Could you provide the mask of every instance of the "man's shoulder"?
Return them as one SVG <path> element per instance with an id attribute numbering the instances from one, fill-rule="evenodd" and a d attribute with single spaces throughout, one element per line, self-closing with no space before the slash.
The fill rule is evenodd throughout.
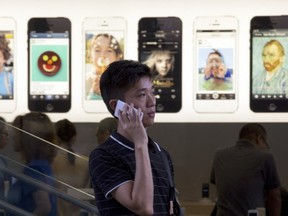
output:
<path id="1" fill-rule="evenodd" d="M 155 149 L 156 147 L 158 151 L 163 151 L 165 154 L 169 155 L 171 154 L 167 151 L 169 150 L 167 150 L 157 142 L 152 139 L 151 138 L 150 136 L 149 139 L 149 144 L 155 147 Z"/>
<path id="2" fill-rule="evenodd" d="M 235 148 L 234 144 L 233 146 L 225 146 L 219 147 L 216 149 L 215 154 L 219 154 L 229 152 L 233 149 Z"/>
<path id="3" fill-rule="evenodd" d="M 91 158 L 92 157 L 96 157 L 98 155 L 108 154 L 112 152 L 115 147 L 115 141 L 112 140 L 108 141 L 108 140 L 106 141 L 102 144 L 98 145 L 97 147 L 92 150 L 89 156 L 90 160 Z"/>
<path id="4" fill-rule="evenodd" d="M 273 153 L 266 150 L 260 150 L 259 153 L 260 151 L 259 155 L 260 153 L 264 158 L 269 159 L 274 159 L 274 157 Z"/>
<path id="5" fill-rule="evenodd" d="M 237 150 L 239 150 L 237 146 L 237 144 L 235 145 L 227 146 L 223 146 L 216 149 L 214 155 L 215 158 L 220 158 L 231 157 L 231 155 L 240 154 L 240 151 Z"/>

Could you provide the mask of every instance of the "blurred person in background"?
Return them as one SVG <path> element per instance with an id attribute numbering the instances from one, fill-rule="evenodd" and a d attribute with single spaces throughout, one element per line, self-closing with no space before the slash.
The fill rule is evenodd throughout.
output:
<path id="1" fill-rule="evenodd" d="M 97 100 L 101 99 L 100 89 L 99 84 L 100 78 L 102 74 L 108 65 L 113 62 L 118 60 L 123 59 L 123 52 L 120 45 L 118 41 L 113 35 L 105 33 L 99 33 L 101 34 L 94 35 L 91 39 L 89 49 L 89 59 L 93 66 L 93 69 L 86 74 L 86 95 L 88 100 Z"/>
<path id="2" fill-rule="evenodd" d="M 117 129 L 117 120 L 113 117 L 109 117 L 102 119 L 99 123 L 96 129 L 96 131 L 97 143 L 100 144 L 104 143 L 109 137 L 112 132 L 113 131 Z"/>
<path id="3" fill-rule="evenodd" d="M 254 209 L 262 207 L 266 207 L 266 211 L 272 216 L 280 216 L 281 212 L 281 203 L 280 182 L 274 158 L 272 154 L 268 151 L 269 147 L 267 140 L 267 133 L 265 129 L 261 124 L 255 123 L 250 123 L 244 125 L 241 129 L 239 135 L 239 139 L 234 146 L 218 149 L 215 154 L 212 167 L 210 180 L 212 184 L 215 184 L 218 196 L 217 199 L 217 216 L 225 215 L 247 215 L 248 210 Z"/>
<path id="4" fill-rule="evenodd" d="M 8 127 L 7 127 L 5 119 L 2 117 L 0 117 L 0 151 L 7 145 L 8 141 Z M 0 170 L 0 200 L 4 200 L 5 198 L 5 183 L 8 182 L 9 182 L 9 174 L 8 176 L 5 172 L 1 172 Z M 0 155 L 0 166 L 6 167 L 7 165 L 7 163 L 4 157 L 2 157 L 2 152 Z M 0 216 L 4 216 L 6 214 L 0 210 Z"/>
<path id="5" fill-rule="evenodd" d="M 46 114 L 38 112 L 31 112 L 24 115 L 17 116 L 13 122 L 13 126 L 15 127 L 14 144 L 14 150 L 20 153 L 24 164 L 26 165 L 23 170 L 23 174 L 36 179 L 51 186 L 55 186 L 54 180 L 52 179 L 53 175 L 51 164 L 56 154 L 54 143 L 56 143 L 56 135 L 54 126 L 50 119 Z M 34 214 L 38 216 L 56 216 L 57 212 L 56 197 L 44 190 L 32 184 L 13 177 L 11 185 L 8 192 L 7 199 L 8 202 L 26 211 Z"/>
<path id="6" fill-rule="evenodd" d="M 79 156 L 74 152 L 73 147 L 77 137 L 77 132 L 74 124 L 67 119 L 63 119 L 56 122 L 55 126 L 57 137 L 57 143 L 61 148 L 58 149 L 56 158 L 53 162 L 53 169 L 56 179 L 64 183 L 66 184 L 59 183 L 57 187 L 61 190 L 66 193 L 68 188 L 65 184 L 69 185 L 75 188 L 83 188 L 87 186 L 89 180 L 88 167 L 88 159 L 83 156 Z M 81 208 L 66 201 L 62 199 L 58 199 L 57 202 L 58 212 L 57 216 L 79 216 Z"/>

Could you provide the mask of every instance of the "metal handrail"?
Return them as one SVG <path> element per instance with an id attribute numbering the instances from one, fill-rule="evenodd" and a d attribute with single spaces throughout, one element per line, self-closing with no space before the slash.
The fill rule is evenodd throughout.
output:
<path id="1" fill-rule="evenodd" d="M 35 216 L 37 215 L 28 212 L 22 209 L 10 204 L 11 203 L 5 202 L 7 201 L 0 200 L 0 207 L 5 210 L 9 212 L 9 213 L 13 213 L 14 215 L 21 216 Z"/>
<path id="2" fill-rule="evenodd" d="M 55 188 L 40 181 L 36 179 L 26 175 L 20 173 L 14 172 L 9 169 L 3 165 L 0 164 L 0 171 L 2 171 L 9 174 L 10 175 L 22 180 L 26 182 L 34 185 L 48 192 L 49 193 L 56 195 L 56 196 L 61 198 L 88 211 L 97 215 L 98 215 L 98 211 L 97 207 L 89 203 L 88 203 L 81 201 L 80 201 L 72 196 L 66 194 L 58 189 L 55 189 Z"/>

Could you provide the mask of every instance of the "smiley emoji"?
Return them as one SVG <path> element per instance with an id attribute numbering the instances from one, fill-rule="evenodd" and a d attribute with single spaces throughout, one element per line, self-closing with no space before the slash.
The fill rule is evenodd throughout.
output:
<path id="1" fill-rule="evenodd" d="M 38 59 L 38 67 L 43 74 L 48 76 L 52 76 L 54 75 L 60 70 L 61 66 L 61 60 L 60 56 L 56 53 L 52 51 L 46 51 L 40 55 Z"/>

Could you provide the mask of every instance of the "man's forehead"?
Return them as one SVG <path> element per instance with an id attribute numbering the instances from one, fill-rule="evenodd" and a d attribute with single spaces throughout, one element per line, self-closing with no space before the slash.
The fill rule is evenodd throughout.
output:
<path id="1" fill-rule="evenodd" d="M 209 58 L 219 58 L 221 57 L 217 54 L 213 53 L 209 55 Z"/>
<path id="2" fill-rule="evenodd" d="M 132 91 L 142 91 L 147 89 L 148 90 L 152 88 L 154 88 L 153 81 L 148 77 L 144 77 L 140 78 L 136 83 L 135 81 L 135 84 L 130 87 L 127 92 Z"/>

